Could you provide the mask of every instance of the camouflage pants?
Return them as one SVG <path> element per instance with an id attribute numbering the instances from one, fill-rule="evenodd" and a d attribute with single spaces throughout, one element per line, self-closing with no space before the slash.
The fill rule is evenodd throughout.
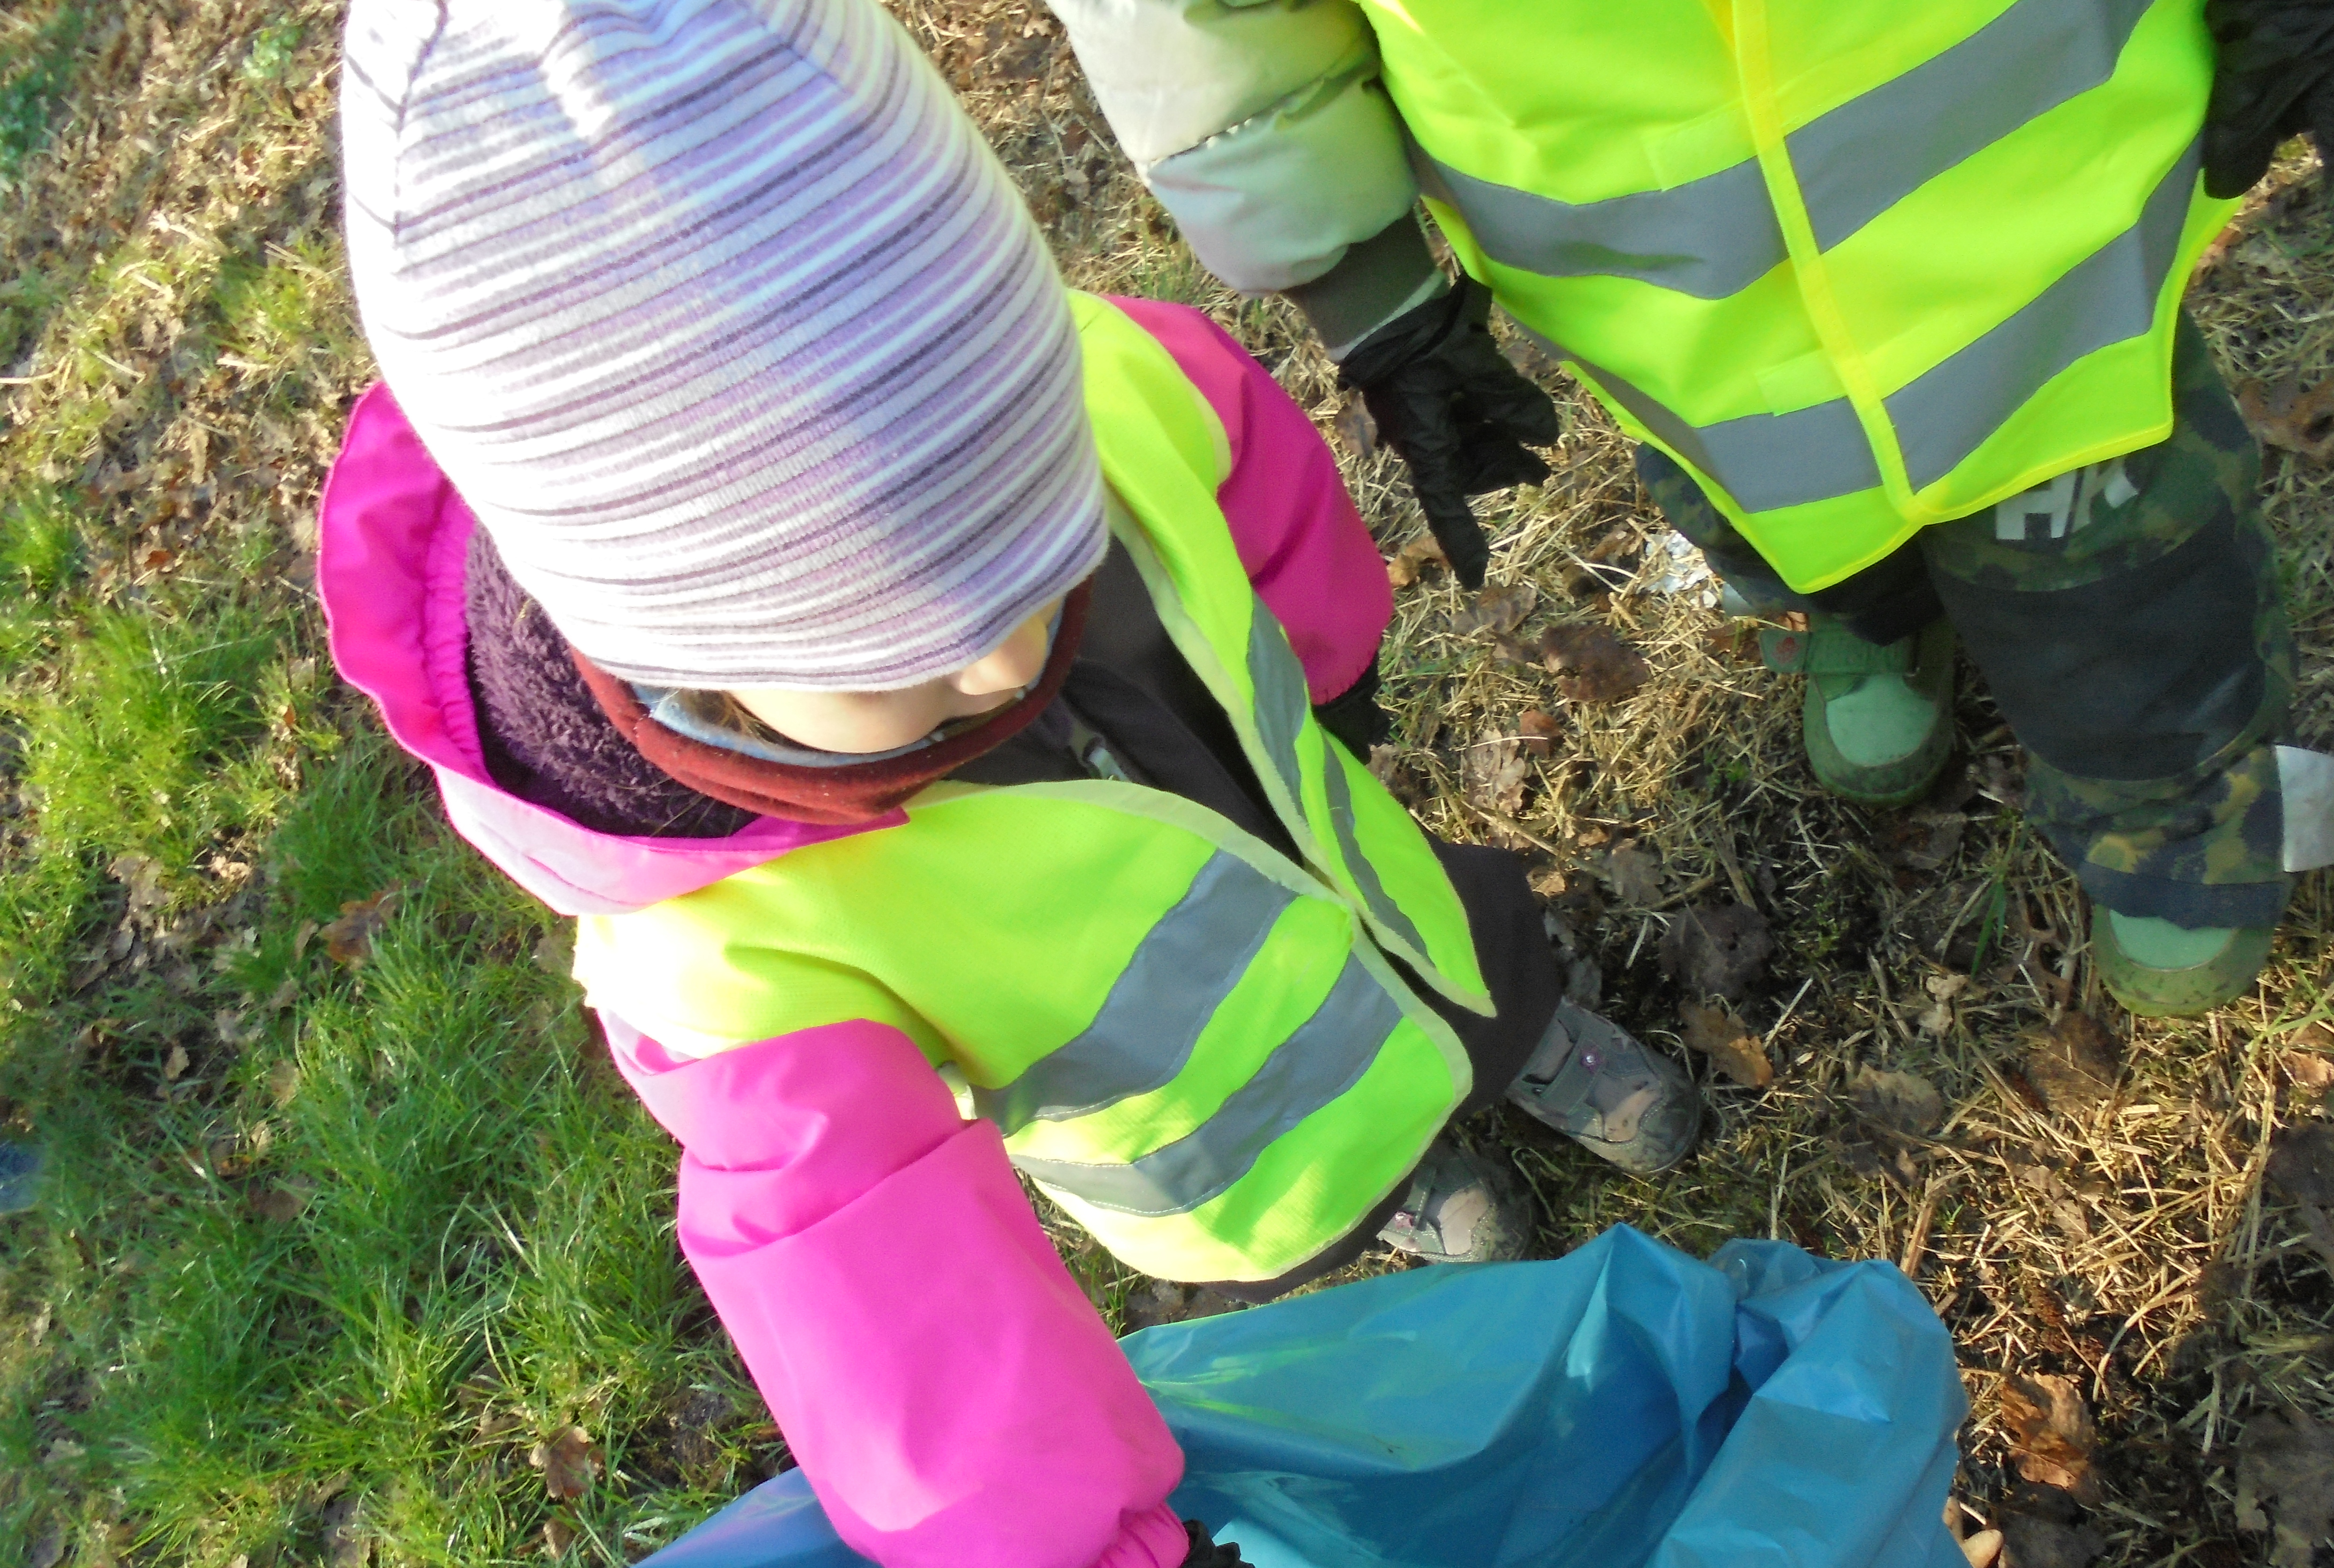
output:
<path id="1" fill-rule="evenodd" d="M 2100 904 L 2127 915 L 2157 916 L 2188 927 L 2275 924 L 2291 890 L 2281 866 L 2282 820 L 2274 746 L 2283 737 L 2294 676 L 2294 651 L 2278 586 L 2274 550 L 2259 504 L 2260 454 L 2193 324 L 2184 319 L 2175 354 L 2175 425 L 2164 443 L 2076 471 L 1969 518 L 1927 528 L 1887 559 L 1837 586 L 1807 595 L 1791 591 L 1675 464 L 1653 448 L 1640 449 L 1639 470 L 1657 502 L 1743 597 L 1765 613 L 1794 608 L 1832 614 L 1870 641 L 1890 643 L 1944 613 L 2030 756 L 2028 817 Z"/>

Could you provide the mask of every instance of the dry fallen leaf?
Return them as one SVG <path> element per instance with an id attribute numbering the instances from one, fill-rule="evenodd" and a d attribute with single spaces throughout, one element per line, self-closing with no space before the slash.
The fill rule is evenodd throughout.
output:
<path id="1" fill-rule="evenodd" d="M 2271 1561 L 2274 1568 L 2310 1568 L 2316 1543 L 2334 1533 L 2334 1431 L 2300 1412 L 2271 1410 L 2252 1418 L 2240 1441 L 2236 1504 L 2238 1526 L 2253 1533 L 2271 1529 L 2271 1511 L 2275 1514 Z"/>
<path id="2" fill-rule="evenodd" d="M 2107 1549 L 2105 1538 L 2088 1525 L 2026 1513 L 2006 1512 L 1999 1515 L 2002 1546 L 1998 1561 L 2002 1568 L 2086 1568 Z"/>
<path id="3" fill-rule="evenodd" d="M 1583 866 L 1606 883 L 1623 905 L 1647 908 L 1662 901 L 1661 860 L 1631 840 L 1625 840 L 1584 860 Z"/>
<path id="4" fill-rule="evenodd" d="M 183 1076 L 189 1064 L 189 1056 L 183 1043 L 174 1041 L 166 1058 L 161 1071 L 165 1082 L 174 1082 Z"/>
<path id="5" fill-rule="evenodd" d="M 342 1492 L 327 1505 L 323 1513 L 324 1559 L 331 1568 L 361 1568 L 371 1556 L 372 1542 L 362 1531 L 359 1515 L 361 1500 L 355 1493 Z"/>
<path id="6" fill-rule="evenodd" d="M 1559 675 L 1558 689 L 1570 701 L 1596 703 L 1614 702 L 1639 689 L 1650 677 L 1650 666 L 1640 653 L 1603 628 L 1587 624 L 1550 627 L 1542 634 L 1540 647 L 1543 662 Z"/>
<path id="7" fill-rule="evenodd" d="M 2120 1067 L 2120 1047 L 2116 1036 L 2094 1017 L 2069 1010 L 2056 1025 L 2030 1033 L 2021 1062 L 2026 1079 L 2053 1113 L 2084 1115 L 2113 1099 Z"/>
<path id="8" fill-rule="evenodd" d="M 1659 960 L 1663 973 L 1696 998 L 1713 994 L 1740 1002 L 1763 973 L 1775 947 L 1767 920 L 1755 907 L 1732 902 L 1697 905 L 1684 911 L 1671 924 L 1661 944 Z"/>
<path id="9" fill-rule="evenodd" d="M 1551 754 L 1553 742 L 1563 732 L 1560 721 L 1542 710 L 1526 710 L 1519 718 L 1519 728 L 1521 733 L 1520 744 L 1525 751 L 1535 758 L 1546 758 Z"/>
<path id="10" fill-rule="evenodd" d="M 583 1496 L 603 1468 L 603 1453 L 584 1427 L 569 1426 L 529 1451 L 529 1465 L 545 1472 L 546 1490 L 555 1501 L 569 1502 Z"/>
<path id="11" fill-rule="evenodd" d="M 174 551 L 162 547 L 154 547 L 146 551 L 140 558 L 142 568 L 149 570 L 159 570 L 169 566 L 176 557 Z"/>
<path id="12" fill-rule="evenodd" d="M 1452 615 L 1451 629 L 1455 635 L 1469 636 L 1486 630 L 1500 634 L 1510 633 L 1537 605 L 1538 590 L 1529 583 L 1499 587 L 1486 587 L 1472 603 L 1463 605 Z"/>
<path id="13" fill-rule="evenodd" d="M 251 1207 L 261 1218 L 276 1224 L 287 1223 L 298 1217 L 307 1205 L 308 1195 L 299 1189 L 285 1187 L 273 1187 L 251 1199 Z"/>
<path id="14" fill-rule="evenodd" d="M 2334 379 L 2328 379 L 2304 391 L 2297 376 L 2290 376 L 2271 386 L 2256 380 L 2242 381 L 2236 389 L 2240 408 L 2256 435 L 2265 444 L 2292 450 L 2313 461 L 2322 462 L 2334 456 Z"/>
<path id="15" fill-rule="evenodd" d="M 1387 564 L 1388 580 L 1394 588 L 1407 587 L 1416 581 L 1423 568 L 1429 564 L 1448 566 L 1447 558 L 1439 542 L 1430 533 L 1406 544 Z"/>
<path id="16" fill-rule="evenodd" d="M 332 960 L 352 967 L 361 966 L 370 956 L 373 936 L 385 926 L 398 893 L 391 888 L 368 900 L 343 902 L 339 918 L 320 928 Z"/>
<path id="17" fill-rule="evenodd" d="M 1944 1107 L 1942 1096 L 1934 1087 L 1913 1074 L 1881 1070 L 1867 1065 L 1859 1068 L 1847 1085 L 1850 1099 L 1861 1115 L 1888 1131 L 1922 1137 L 1934 1133 L 1943 1122 Z"/>
<path id="18" fill-rule="evenodd" d="M 1715 1068 L 1734 1082 L 1746 1088 L 1763 1089 L 1773 1079 L 1773 1069 L 1760 1039 L 1724 1006 L 1711 1006 L 1690 1002 L 1681 1005 L 1682 1034 L 1686 1045 L 1709 1058 Z"/>
<path id="19" fill-rule="evenodd" d="M 288 1107 L 298 1093 L 300 1072 L 296 1060 L 284 1058 L 270 1065 L 267 1075 L 270 1095 L 277 1108 Z"/>
<path id="20" fill-rule="evenodd" d="M 1962 1539 L 1958 1543 L 1971 1568 L 1991 1568 L 2001 1553 L 2003 1542 L 2002 1531 L 1988 1527 Z"/>
<path id="21" fill-rule="evenodd" d="M 1461 789 L 1466 798 L 1479 807 L 1511 818 L 1520 811 L 1531 768 L 1518 740 L 1511 738 L 1490 738 L 1466 749 L 1461 766 Z"/>
<path id="22" fill-rule="evenodd" d="M 579 1537 L 579 1532 L 572 1523 L 558 1517 L 545 1521 L 543 1532 L 543 1547 L 545 1555 L 555 1558 L 564 1554 Z"/>
<path id="23" fill-rule="evenodd" d="M 109 866 L 110 875 L 125 885 L 128 912 L 133 919 L 144 917 L 168 903 L 169 895 L 161 885 L 163 866 L 150 856 L 127 854 L 115 858 Z"/>
<path id="24" fill-rule="evenodd" d="M 2090 1468 L 2097 1440 L 2091 1413 L 2072 1379 L 2050 1374 L 2012 1375 L 2005 1377 L 2001 1392 L 2001 1409 L 2019 1473 L 2034 1483 L 2065 1491 L 2087 1506 L 2097 1505 L 2099 1486 Z"/>
<path id="25" fill-rule="evenodd" d="M 2293 1202 L 2322 1206 L 2334 1205 L 2334 1124 L 2313 1121 L 2282 1130 L 2275 1136 L 2266 1168 L 2267 1179 Z"/>
<path id="26" fill-rule="evenodd" d="M 2281 1055 L 2280 1062 L 2290 1083 L 2301 1094 L 2320 1098 L 2334 1088 L 2334 1058 L 2315 1050 L 2290 1049 Z"/>
<path id="27" fill-rule="evenodd" d="M 1361 393 L 1356 392 L 1347 394 L 1333 421 L 1334 431 L 1350 454 L 1357 460 L 1367 460 L 1377 449 L 1377 425 Z"/>
<path id="28" fill-rule="evenodd" d="M 1536 381 L 1548 381 L 1562 374 L 1562 363 L 1529 338 L 1519 334 L 1501 345 L 1501 352 L 1509 363 L 1527 378 Z"/>

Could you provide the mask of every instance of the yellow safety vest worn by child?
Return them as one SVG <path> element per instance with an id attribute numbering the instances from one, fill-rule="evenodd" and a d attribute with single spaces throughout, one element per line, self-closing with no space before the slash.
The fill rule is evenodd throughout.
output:
<path id="1" fill-rule="evenodd" d="M 1215 495 L 1229 461 L 1221 422 L 1160 344 L 1104 301 L 1078 298 L 1087 394 L 1105 475 L 1125 507 L 1114 521 L 1177 647 L 1220 702 L 1299 857 L 1292 859 L 1182 798 L 1112 779 L 1004 787 L 940 783 L 909 802 L 904 824 L 818 844 L 640 910 L 583 918 L 575 969 L 593 1003 L 674 1050 L 698 1054 L 855 1019 L 896 1027 L 964 1089 L 966 1109 L 997 1121 L 1016 1163 L 1125 1263 L 1159 1278 L 1265 1280 L 1342 1238 L 1410 1171 L 1471 1082 L 1456 1037 L 1388 965 L 1392 954 L 1453 1002 L 1489 1011 L 1463 912 L 1419 828 L 1359 762 L 1314 721 L 1299 661 L 1245 574 Z"/>

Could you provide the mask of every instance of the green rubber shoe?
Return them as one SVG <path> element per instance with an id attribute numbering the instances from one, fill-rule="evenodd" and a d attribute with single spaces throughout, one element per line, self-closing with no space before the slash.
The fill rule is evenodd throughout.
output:
<path id="1" fill-rule="evenodd" d="M 2119 1003 L 2135 1015 L 2156 1017 L 2197 1016 L 2235 999 L 2250 988 L 2268 957 L 2273 931 L 2268 928 L 2212 928 L 2191 930 L 2157 918 L 2130 916 L 2099 907 L 2092 923 L 2091 947 L 2102 982 Z"/>
<path id="2" fill-rule="evenodd" d="M 1805 634 L 1770 629 L 1761 633 L 1761 655 L 1770 669 L 1808 675 L 1803 713 L 1806 750 L 1818 780 L 1830 792 L 1863 806 L 1884 808 L 1904 806 L 1925 794 L 1937 779 L 1952 752 L 1953 633 L 1942 617 L 1913 635 L 1884 647 L 1865 642 L 1831 617 L 1818 615 Z"/>

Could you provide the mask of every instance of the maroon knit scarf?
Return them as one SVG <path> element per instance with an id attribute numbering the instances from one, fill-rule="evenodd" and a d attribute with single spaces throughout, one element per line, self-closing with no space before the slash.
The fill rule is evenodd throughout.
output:
<path id="1" fill-rule="evenodd" d="M 571 657 L 595 702 L 621 735 L 653 765 L 693 791 L 743 809 L 815 824 L 844 825 L 867 822 L 892 811 L 922 789 L 1002 743 L 1035 720 L 1059 692 L 1076 653 L 1085 623 L 1092 585 L 1081 584 L 1063 600 L 1060 621 L 1041 677 L 1026 694 L 976 727 L 903 755 L 873 762 L 812 768 L 755 758 L 682 736 L 653 719 L 628 682 L 599 669 L 571 647 Z"/>

